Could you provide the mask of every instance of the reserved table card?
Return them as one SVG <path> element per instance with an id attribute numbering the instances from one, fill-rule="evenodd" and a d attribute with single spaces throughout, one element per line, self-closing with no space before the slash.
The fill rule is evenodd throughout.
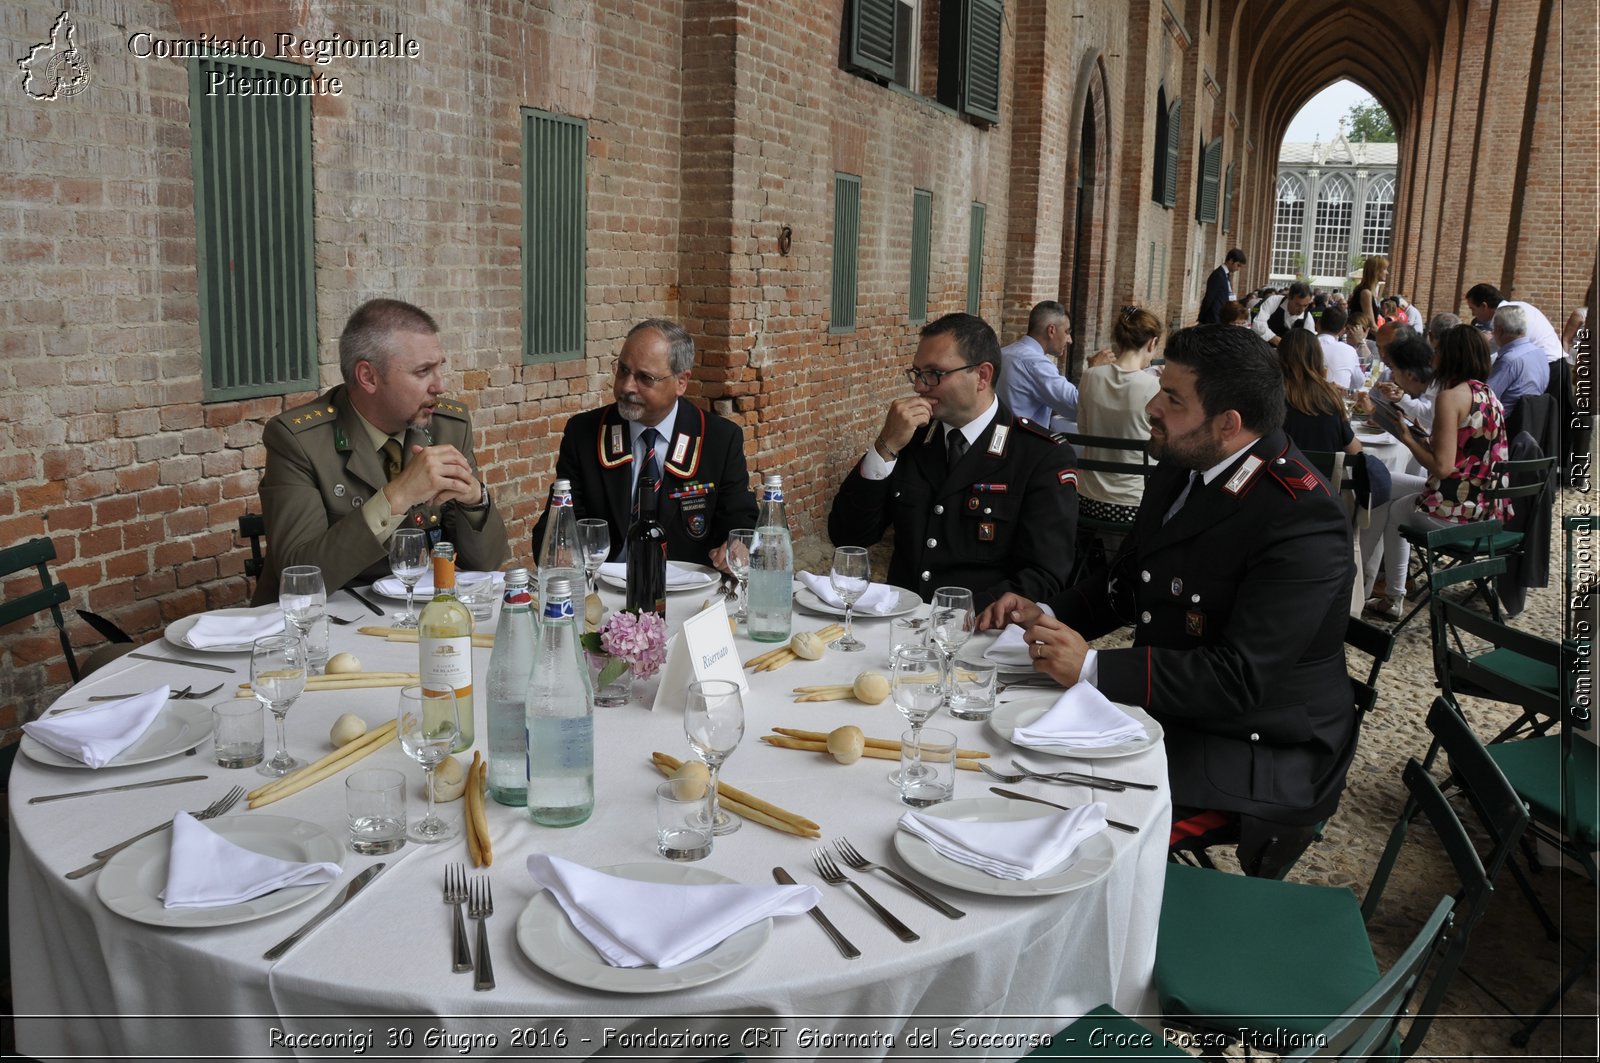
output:
<path id="1" fill-rule="evenodd" d="M 694 681 L 724 679 L 737 683 L 742 693 L 748 693 L 749 687 L 730 625 L 724 600 L 719 600 L 683 622 L 679 633 L 671 638 L 652 711 L 663 709 L 681 711 L 685 708 L 687 684 Z"/>

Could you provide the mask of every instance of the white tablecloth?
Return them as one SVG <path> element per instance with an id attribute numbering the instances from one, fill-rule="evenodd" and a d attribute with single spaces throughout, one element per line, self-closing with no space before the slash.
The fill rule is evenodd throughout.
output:
<path id="1" fill-rule="evenodd" d="M 605 994 L 574 987 L 537 969 L 518 949 L 514 926 L 535 890 L 523 867 L 527 853 L 541 849 L 595 866 L 660 859 L 654 851 L 651 750 L 688 757 L 678 715 L 648 711 L 655 683 L 640 685 L 634 705 L 596 711 L 597 808 L 587 825 L 562 831 L 534 826 L 520 811 L 490 803 L 496 912 L 489 925 L 498 989 L 475 994 L 471 975 L 449 971 L 450 913 L 440 897 L 443 864 L 466 859 L 461 840 L 370 859 L 346 852 L 346 877 L 381 858 L 391 865 L 364 893 L 275 964 L 260 957 L 333 896 L 247 924 L 196 931 L 149 927 L 112 914 L 94 894 L 95 875 L 72 883 L 61 876 L 101 848 L 182 808 L 198 810 L 233 784 L 258 785 L 254 770 L 225 771 L 211 762 L 209 740 L 196 756 L 98 773 L 43 767 L 20 757 L 11 778 L 11 956 L 19 1050 L 33 1056 L 348 1056 L 370 1036 L 368 1054 L 453 1055 L 475 1037 L 472 1053 L 716 1057 L 717 1047 L 662 1048 L 624 1040 L 654 1033 L 726 1034 L 745 1055 L 1015 1058 L 1029 1050 L 1016 1037 L 1049 1032 L 1108 999 L 1124 1012 L 1153 1012 L 1150 982 L 1161 897 L 1169 803 L 1161 748 L 1131 758 L 1064 762 L 1075 769 L 1163 783 L 1163 790 L 1106 794 L 1111 816 L 1143 826 L 1139 836 L 1108 832 L 1118 856 L 1109 878 L 1083 890 L 1041 898 L 990 897 L 925 882 L 969 915 L 950 921 L 878 873 L 855 873 L 875 896 L 923 936 L 902 944 L 849 891 L 821 884 L 808 857 L 816 843 L 747 823 L 698 865 L 745 882 L 767 883 L 775 865 L 824 890 L 824 910 L 864 954 L 845 961 L 808 917 L 780 920 L 754 963 L 720 982 L 664 994 Z M 897 737 L 905 725 L 891 704 L 791 704 L 791 686 L 846 680 L 865 667 L 883 668 L 888 622 L 858 618 L 856 630 L 870 648 L 751 677 L 746 739 L 724 768 L 724 780 L 821 823 L 825 842 L 844 835 L 872 859 L 908 870 L 893 852 L 892 834 L 902 807 L 885 776 L 893 763 L 866 759 L 846 768 L 815 754 L 773 749 L 756 740 L 776 724 L 822 731 L 853 721 L 872 736 Z M 377 726 L 393 715 L 395 690 L 304 695 L 288 715 L 289 750 L 307 760 L 323 755 L 332 718 L 351 710 Z M 63 696 L 61 704 L 78 704 L 90 693 L 139 689 L 166 680 L 236 683 L 248 679 L 247 657 L 191 653 L 156 643 L 155 653 L 235 666 L 237 676 L 122 659 Z M 344 836 L 342 774 L 260 811 L 315 821 Z M 333 651 L 355 650 L 369 670 L 415 667 L 415 650 L 332 626 Z M 35 794 L 202 772 L 209 781 L 29 806 Z M 421 815 L 420 769 L 393 744 L 360 765 L 399 768 L 413 780 L 410 812 Z M 962 745 L 1008 752 L 982 725 L 939 717 L 933 723 L 956 730 Z M 1071 805 L 1092 799 L 1088 789 L 1039 784 L 1020 787 Z M 989 797 L 987 776 L 958 771 L 956 797 Z M 477 650 L 478 746 L 485 749 L 482 686 L 489 650 Z M 342 594 L 329 608 L 360 623 L 381 622 Z M 681 620 L 705 595 L 685 593 L 669 600 L 669 620 Z M 910 1043 L 913 1028 L 937 1037 L 937 1048 Z M 830 622 L 796 613 L 797 631 Z M 740 638 L 746 660 L 765 648 Z"/>

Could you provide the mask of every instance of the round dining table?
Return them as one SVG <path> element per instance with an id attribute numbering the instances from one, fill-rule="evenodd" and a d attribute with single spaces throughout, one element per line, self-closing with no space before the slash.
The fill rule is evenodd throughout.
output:
<path id="1" fill-rule="evenodd" d="M 670 1058 L 1018 1058 L 1074 1018 L 1108 1001 L 1126 1013 L 1153 1014 L 1151 984 L 1170 808 L 1162 743 L 1116 759 L 1061 758 L 1013 747 L 980 722 L 933 718 L 1008 772 L 1013 755 L 1036 767 L 1155 783 L 1156 790 L 1099 791 L 1073 785 L 1028 782 L 1012 788 L 1072 806 L 1103 799 L 1109 817 L 1138 826 L 1138 833 L 1108 831 L 1110 871 L 1077 889 L 1032 896 L 969 891 L 919 875 L 895 848 L 901 804 L 884 759 L 841 765 L 825 754 L 776 748 L 758 740 L 776 726 L 823 732 L 853 722 L 870 737 L 898 738 L 906 725 L 891 701 L 795 703 L 794 686 L 850 682 L 863 669 L 887 671 L 889 621 L 862 616 L 854 628 L 868 648 L 748 674 L 745 738 L 723 767 L 722 780 L 820 825 L 821 839 L 801 838 L 747 821 L 697 864 L 670 864 L 656 853 L 652 751 L 689 758 L 680 711 L 652 708 L 660 679 L 637 681 L 630 704 L 594 710 L 596 806 L 587 823 L 563 830 L 535 825 L 524 810 L 487 802 L 494 866 L 470 874 L 491 876 L 495 913 L 486 921 L 496 988 L 477 992 L 473 974 L 452 971 L 452 910 L 442 897 L 447 864 L 469 861 L 464 838 L 365 857 L 348 849 L 343 772 L 259 810 L 238 806 L 223 818 L 273 816 L 309 822 L 341 841 L 342 876 L 306 903 L 250 921 L 209 927 L 148 925 L 112 911 L 96 891 L 104 871 L 70 881 L 63 875 L 127 835 L 205 806 L 236 784 L 251 789 L 265 781 L 251 769 L 219 768 L 208 737 L 194 753 L 133 766 L 74 770 L 19 756 L 10 780 L 9 934 L 18 1049 L 33 1058 L 147 1056 L 336 1058 L 355 1055 Z M 669 969 L 643 992 L 575 984 L 533 962 L 519 943 L 518 923 L 540 893 L 525 864 L 542 852 L 595 868 L 641 863 L 705 869 L 741 883 L 770 885 L 777 866 L 822 892 L 821 910 L 861 952 L 847 960 L 810 917 L 779 917 L 749 963 L 706 983 L 674 988 Z M 119 659 L 66 691 L 56 707 L 81 705 L 94 695 L 224 684 L 205 704 L 232 697 L 249 678 L 249 654 L 196 651 L 161 640 L 142 649 L 164 660 Z M 307 762 L 328 754 L 331 721 L 352 712 L 375 728 L 395 716 L 397 689 L 303 693 L 287 715 L 288 750 Z M 842 837 L 869 859 L 901 871 L 966 914 L 950 919 L 877 871 L 845 871 L 919 935 L 900 941 L 850 889 L 825 884 L 812 865 L 812 850 Z M 355 652 L 367 671 L 415 669 L 417 647 L 358 632 L 358 626 L 390 624 L 342 591 L 330 598 L 332 652 Z M 277 961 L 262 955 L 334 899 L 358 872 L 382 862 L 385 871 Z M 422 770 L 392 741 L 358 763 L 406 772 L 410 816 L 422 814 Z M 34 804 L 35 796 L 195 774 L 205 780 Z M 484 684 L 490 650 L 475 649 L 476 749 L 487 751 Z M 669 630 L 704 605 L 707 590 L 671 594 Z M 988 775 L 959 770 L 954 799 L 991 798 Z M 796 610 L 794 630 L 817 630 L 835 619 Z M 745 661 L 769 649 L 740 631 L 735 643 Z M 461 821 L 462 801 L 440 805 L 444 816 Z M 609 607 L 620 608 L 620 593 L 601 588 Z M 1000 701 L 1042 692 L 1014 687 Z M 981 635 L 963 653 L 981 653 Z"/>

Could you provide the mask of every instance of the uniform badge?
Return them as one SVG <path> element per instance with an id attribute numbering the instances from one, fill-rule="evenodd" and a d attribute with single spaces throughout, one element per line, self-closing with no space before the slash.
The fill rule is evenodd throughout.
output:
<path id="1" fill-rule="evenodd" d="M 1263 464 L 1263 460 L 1255 455 L 1250 455 L 1246 459 L 1226 482 L 1223 489 L 1231 495 L 1237 495 L 1243 487 Z"/>
<path id="2" fill-rule="evenodd" d="M 1204 629 L 1204 614 L 1197 610 L 1191 610 L 1185 613 L 1185 629 L 1187 634 L 1193 637 L 1202 637 Z"/>
<path id="3" fill-rule="evenodd" d="M 994 541 L 995 537 L 995 525 L 993 522 L 985 521 L 978 524 L 978 537 L 980 541 Z"/>
<path id="4" fill-rule="evenodd" d="M 678 433 L 675 439 L 670 460 L 675 464 L 681 465 L 685 459 L 690 441 L 689 436 L 684 433 Z"/>
<path id="5" fill-rule="evenodd" d="M 340 483 L 335 485 L 333 491 L 335 497 L 345 497 L 346 489 L 344 484 Z"/>
<path id="6" fill-rule="evenodd" d="M 621 425 L 613 425 L 610 429 L 610 443 L 611 447 L 614 452 L 619 452 L 624 449 L 623 434 L 623 429 Z"/>
<path id="7" fill-rule="evenodd" d="M 967 502 L 967 508 L 971 511 L 976 511 L 980 505 L 980 500 L 976 497 L 970 497 Z"/>
<path id="8" fill-rule="evenodd" d="M 700 538 L 705 535 L 707 527 L 707 519 L 705 515 L 701 514 L 696 514 L 688 517 L 686 522 L 689 533 L 696 538 Z"/>
<path id="9" fill-rule="evenodd" d="M 1175 597 L 1181 596 L 1183 588 L 1183 583 L 1181 579 L 1175 577 L 1170 584 L 1170 588 L 1171 594 Z"/>
<path id="10" fill-rule="evenodd" d="M 1010 430 L 1009 426 L 996 424 L 993 428 L 992 436 L 987 449 L 988 456 L 1003 457 L 1005 453 L 1006 441 Z"/>
<path id="11" fill-rule="evenodd" d="M 1066 469 L 1058 471 L 1058 482 L 1063 485 L 1068 485 L 1077 486 L 1077 478 L 1076 471 L 1072 469 Z"/>

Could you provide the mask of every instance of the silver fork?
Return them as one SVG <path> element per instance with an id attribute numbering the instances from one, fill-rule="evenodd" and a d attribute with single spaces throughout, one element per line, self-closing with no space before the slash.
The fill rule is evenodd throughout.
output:
<path id="1" fill-rule="evenodd" d="M 69 879 L 80 878 L 101 868 L 111 857 L 139 840 L 171 827 L 171 818 L 162 823 L 95 854 L 96 859 L 85 866 L 66 873 L 65 877 Z M 235 786 L 211 805 L 200 811 L 192 814 L 197 820 L 207 820 L 221 815 L 230 810 L 247 793 L 243 787 Z"/>
<path id="2" fill-rule="evenodd" d="M 492 890 L 488 874 L 473 879 L 470 885 L 469 902 L 469 916 L 478 921 L 477 934 L 477 953 L 474 989 L 479 991 L 495 989 L 495 985 L 486 927 L 487 917 L 493 914 Z"/>
<path id="3" fill-rule="evenodd" d="M 843 837 L 834 840 L 834 846 L 842 860 L 853 869 L 864 871 L 878 870 L 885 873 L 925 903 L 952 919 L 962 918 L 966 913 L 932 894 L 891 868 L 869 861 Z"/>
<path id="4" fill-rule="evenodd" d="M 1094 776 L 1068 770 L 1059 772 L 1037 772 L 1013 758 L 1010 762 L 1014 768 L 1039 779 L 1050 779 L 1063 778 L 1075 780 L 1092 780 L 1081 784 L 1086 785 L 1101 784 L 1123 788 L 1132 788 L 1153 791 L 1159 790 L 1158 785 L 1116 778 Z"/>
<path id="5" fill-rule="evenodd" d="M 920 936 L 908 927 L 885 908 L 857 883 L 845 875 L 837 866 L 825 850 L 820 848 L 813 851 L 812 855 L 817 872 L 822 879 L 832 885 L 851 887 L 901 940 L 907 942 L 919 940 Z"/>
<path id="6" fill-rule="evenodd" d="M 354 622 L 352 620 L 336 616 L 327 612 L 326 616 L 329 621 L 338 625 L 348 625 Z"/>
<path id="7" fill-rule="evenodd" d="M 467 939 L 462 906 L 468 899 L 468 890 L 464 865 L 450 862 L 445 869 L 445 881 L 443 893 L 444 902 L 453 906 L 454 912 L 453 939 L 453 958 L 452 971 L 465 972 L 473 969 L 472 958 Z"/>
<path id="8" fill-rule="evenodd" d="M 123 700 L 141 695 L 135 694 L 94 695 L 88 698 L 89 703 Z M 89 704 L 73 706 L 52 709 L 46 712 L 44 716 L 51 716 L 80 710 L 90 707 Z M 169 693 L 168 700 L 188 699 L 192 685 L 178 691 Z"/>
<path id="9" fill-rule="evenodd" d="M 1098 780 L 1091 776 L 1071 776 L 1071 772 L 1055 776 L 1047 776 L 1036 773 L 1019 774 L 1003 773 L 989 767 L 980 759 L 977 765 L 984 773 L 997 780 L 1013 785 L 1026 781 L 1046 781 L 1059 783 L 1065 785 L 1080 785 L 1088 788 L 1120 792 L 1127 788 L 1121 784 Z"/>
<path id="10" fill-rule="evenodd" d="M 220 684 L 203 691 L 193 691 L 192 685 L 169 695 L 169 700 L 196 700 L 210 696 L 221 690 L 224 684 Z M 114 700 L 120 700 L 130 695 L 100 695 L 89 698 L 91 702 Z"/>

